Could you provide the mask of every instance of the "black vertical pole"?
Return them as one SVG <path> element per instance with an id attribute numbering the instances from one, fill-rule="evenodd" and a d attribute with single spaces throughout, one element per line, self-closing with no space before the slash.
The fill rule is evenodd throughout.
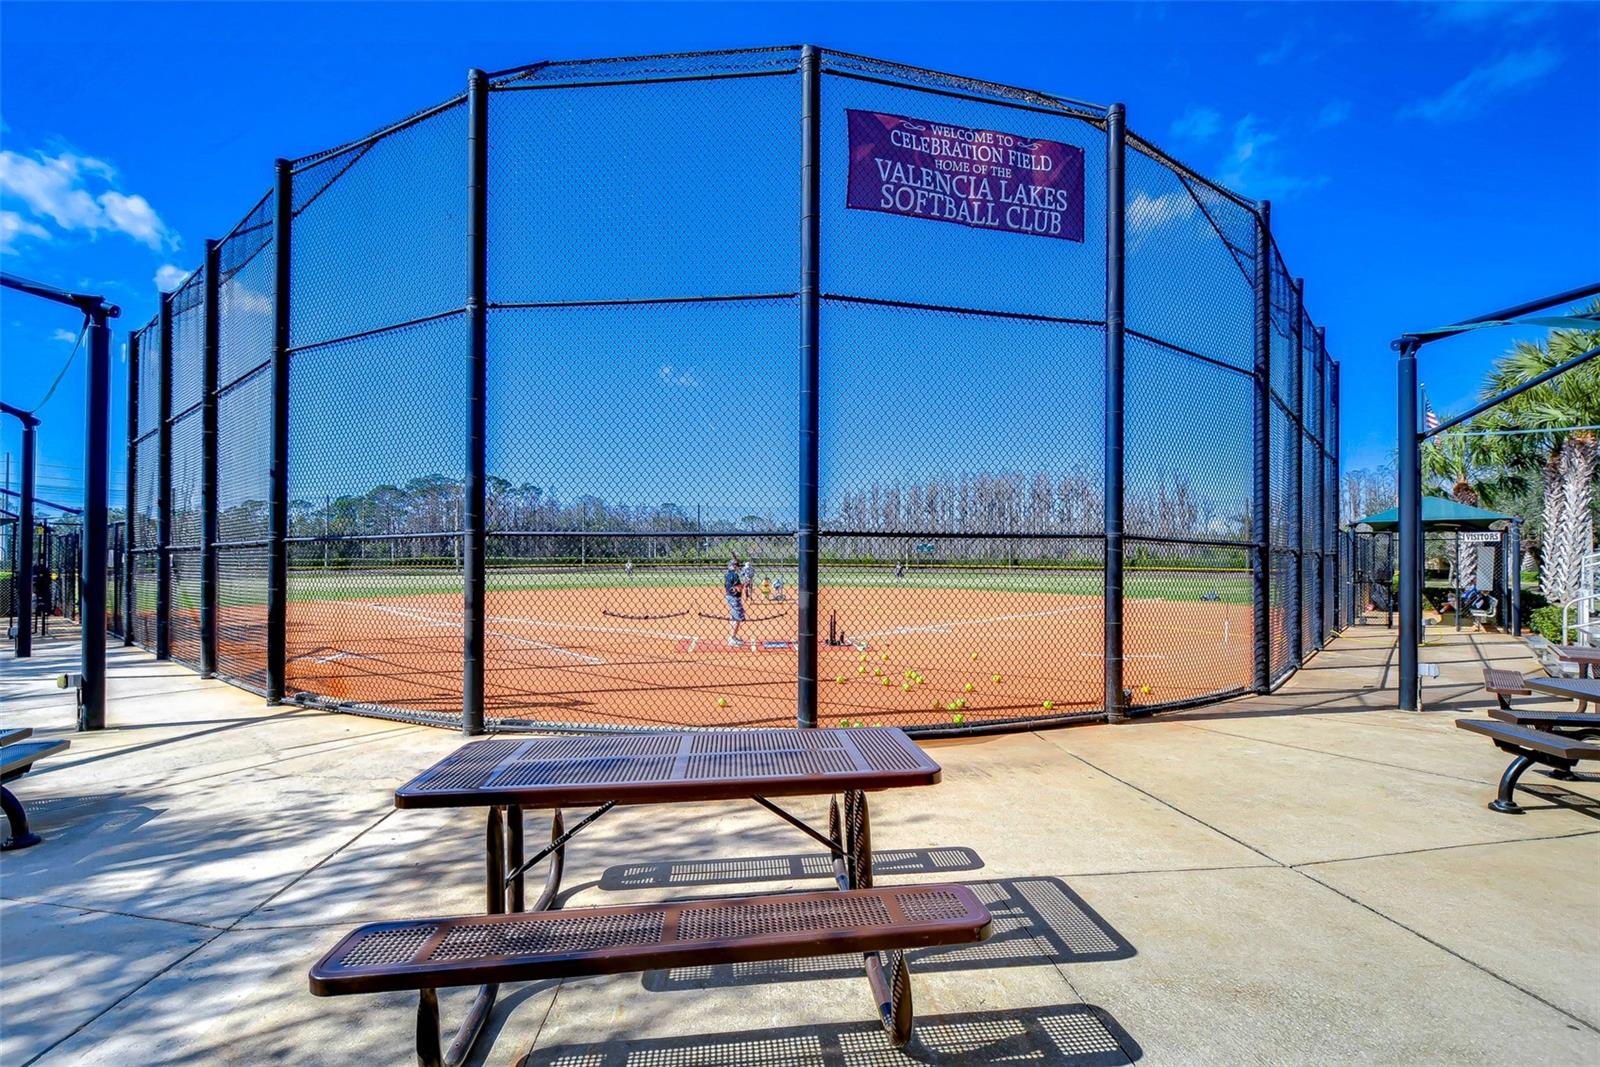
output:
<path id="1" fill-rule="evenodd" d="M 1324 620 L 1324 587 L 1323 582 L 1326 548 L 1326 517 L 1324 493 L 1327 467 L 1323 451 L 1326 443 L 1327 429 L 1325 415 L 1324 391 L 1326 387 L 1326 363 L 1314 328 L 1311 338 L 1307 339 L 1312 348 L 1317 372 L 1312 378 L 1315 395 L 1310 401 L 1313 411 L 1310 417 L 1317 430 L 1317 447 L 1314 453 L 1315 470 L 1311 472 L 1313 536 L 1308 549 L 1312 559 L 1312 583 L 1310 607 L 1312 650 L 1320 650 L 1323 646 Z M 1300 297 L 1303 306 L 1304 296 L 1303 282 Z"/>
<path id="2" fill-rule="evenodd" d="M 36 430 L 39 421 L 30 415 L 22 416 L 21 466 L 18 529 L 17 573 L 16 577 L 17 625 L 15 640 L 15 657 L 20 658 L 32 657 L 32 628 L 34 624 L 34 514 Z"/>
<path id="3" fill-rule="evenodd" d="M 1397 452 L 1399 492 L 1399 631 L 1397 636 L 1399 649 L 1399 708 L 1414 712 L 1419 706 L 1418 654 L 1422 636 L 1421 615 L 1421 482 L 1417 403 L 1418 392 L 1417 343 L 1408 341 L 1401 344 L 1397 373 Z"/>
<path id="4" fill-rule="evenodd" d="M 1124 472 L 1125 214 L 1125 105 L 1114 102 L 1107 111 L 1106 298 L 1104 430 L 1104 493 L 1103 510 L 1106 533 L 1103 596 L 1104 628 L 1104 700 L 1108 722 L 1124 722 L 1128 704 L 1124 684 Z"/>
<path id="5" fill-rule="evenodd" d="M 99 730 L 105 727 L 107 528 L 109 485 L 110 330 L 105 308 L 92 312 L 86 378 L 84 503 L 80 527 L 81 560 L 79 578 L 81 658 L 82 683 L 78 730 Z"/>
<path id="6" fill-rule="evenodd" d="M 1262 201 L 1259 206 L 1255 251 L 1254 380 L 1253 430 L 1255 449 L 1253 460 L 1253 558 L 1254 691 L 1264 694 L 1271 688 L 1271 604 L 1272 540 L 1271 487 L 1271 364 L 1270 356 L 1272 260 L 1271 253 L 1270 202 Z"/>
<path id="7" fill-rule="evenodd" d="M 1452 571 L 1454 582 L 1453 595 L 1452 599 L 1455 631 L 1459 632 L 1462 627 L 1461 615 L 1462 611 L 1461 597 L 1463 592 L 1461 567 L 1463 556 L 1460 539 L 1461 533 L 1458 529 L 1452 535 Z"/>
<path id="8" fill-rule="evenodd" d="M 1328 487 L 1331 498 L 1329 509 L 1329 535 L 1334 547 L 1334 580 L 1335 596 L 1334 629 L 1342 629 L 1343 622 L 1337 607 L 1337 594 L 1345 577 L 1343 568 L 1348 566 L 1348 560 L 1341 561 L 1338 549 L 1339 514 L 1342 500 L 1341 487 L 1342 476 L 1340 438 L 1340 365 L 1329 359 L 1327 386 L 1329 393 L 1328 407 L 1330 422 L 1327 432 L 1332 464 L 1329 476 L 1332 484 Z M 1318 327 L 1319 346 L 1326 352 L 1326 328 Z"/>
<path id="9" fill-rule="evenodd" d="M 157 549 L 156 606 L 156 659 L 170 658 L 170 647 L 172 496 L 171 482 L 172 472 L 172 294 L 162 294 L 158 322 L 159 356 L 158 399 Z"/>
<path id="10" fill-rule="evenodd" d="M 799 502 L 797 535 L 798 587 L 797 724 L 803 728 L 818 726 L 818 673 L 819 499 L 820 257 L 821 53 L 817 47 L 808 45 L 802 50 L 801 75 L 802 101 L 801 169 L 802 185 L 800 301 L 801 305 L 800 360 Z"/>
<path id="11" fill-rule="evenodd" d="M 219 504 L 218 495 L 218 404 L 220 325 L 220 256 L 218 242 L 207 239 L 205 249 L 204 333 L 202 360 L 201 510 L 200 605 L 200 674 L 211 678 L 217 670 L 217 594 L 218 560 L 217 553 Z"/>
<path id="12" fill-rule="evenodd" d="M 1305 424 L 1305 387 L 1301 279 L 1293 279 L 1287 295 L 1290 335 L 1290 367 L 1289 402 L 1291 411 L 1290 432 L 1293 447 L 1289 456 L 1288 519 L 1288 549 L 1294 561 L 1294 574 L 1286 587 L 1294 591 L 1290 599 L 1293 608 L 1285 613 L 1289 661 L 1295 669 L 1302 665 L 1304 658 L 1303 628 L 1306 610 L 1304 522 L 1304 479 L 1303 458 L 1307 434 Z"/>
<path id="13" fill-rule="evenodd" d="M 290 345 L 290 246 L 292 223 L 292 168 L 288 160 L 276 160 L 274 204 L 274 289 L 273 310 L 274 328 L 271 370 L 270 482 L 266 654 L 266 698 L 270 704 L 282 703 L 286 688 L 286 636 L 288 500 Z"/>
<path id="14" fill-rule="evenodd" d="M 1521 636 L 1522 629 L 1521 612 L 1521 529 L 1522 519 L 1514 518 L 1511 526 L 1508 553 L 1510 557 L 1510 629 L 1514 636 Z"/>
<path id="15" fill-rule="evenodd" d="M 137 492 L 137 445 L 139 414 L 139 391 L 140 331 L 130 331 L 128 346 L 127 458 L 126 464 L 123 603 L 121 608 L 123 615 L 122 639 L 124 647 L 134 644 L 134 623 L 136 608 L 134 581 Z"/>
<path id="16" fill-rule="evenodd" d="M 468 419 L 465 496 L 465 543 L 462 555 L 464 596 L 462 732 L 468 736 L 485 732 L 486 500 L 487 310 L 486 271 L 488 144 L 488 78 L 482 70 L 470 70 L 468 87 L 466 316 L 468 328 Z"/>

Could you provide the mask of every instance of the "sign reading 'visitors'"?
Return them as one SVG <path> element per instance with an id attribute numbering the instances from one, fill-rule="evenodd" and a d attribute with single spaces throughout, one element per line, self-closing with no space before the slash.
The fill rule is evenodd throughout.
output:
<path id="1" fill-rule="evenodd" d="M 1084 154 L 1081 148 L 1062 143 L 887 114 L 848 109 L 847 113 L 850 154 L 847 203 L 849 207 L 1004 231 L 1076 241 L 1084 240 Z"/>

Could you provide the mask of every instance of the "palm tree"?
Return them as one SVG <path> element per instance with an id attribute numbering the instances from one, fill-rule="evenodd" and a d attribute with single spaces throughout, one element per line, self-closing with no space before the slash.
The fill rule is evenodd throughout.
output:
<path id="1" fill-rule="evenodd" d="M 1595 359 L 1506 401 L 1480 422 L 1480 428 L 1536 430 L 1544 432 L 1512 438 L 1484 438 L 1501 442 L 1519 466 L 1540 468 L 1544 486 L 1543 503 L 1537 546 L 1542 590 L 1551 601 L 1565 601 L 1577 593 L 1581 561 L 1594 544 L 1595 479 L 1600 439 L 1594 427 L 1600 424 L 1600 359 Z M 1520 341 L 1496 361 L 1482 388 L 1485 397 L 1524 383 L 1562 363 L 1600 345 L 1600 330 L 1556 330 L 1542 343 Z M 1599 298 L 1583 314 L 1600 317 Z"/>

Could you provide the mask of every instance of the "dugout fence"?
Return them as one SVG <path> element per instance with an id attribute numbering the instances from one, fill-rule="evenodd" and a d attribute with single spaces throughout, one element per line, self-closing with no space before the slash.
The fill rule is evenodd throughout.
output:
<path id="1" fill-rule="evenodd" d="M 1276 687 L 1340 625 L 1337 526 L 1339 371 L 1271 234 L 1270 209 L 1213 183 L 1125 127 L 1124 110 L 810 47 L 717 53 L 544 63 L 469 79 L 466 92 L 354 142 L 277 166 L 274 184 L 129 342 L 128 488 L 120 605 L 125 639 L 265 695 L 466 728 L 885 723 L 936 733 L 1145 713 Z M 737 609 L 724 598 L 730 556 L 754 568 Z"/>

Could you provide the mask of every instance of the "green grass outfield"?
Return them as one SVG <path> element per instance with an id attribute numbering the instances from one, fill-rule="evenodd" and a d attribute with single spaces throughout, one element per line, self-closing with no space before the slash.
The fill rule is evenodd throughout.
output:
<path id="1" fill-rule="evenodd" d="M 1099 570 L 1046 570 L 1038 568 L 975 570 L 908 571 L 902 579 L 877 569 L 822 568 L 822 588 L 897 588 L 1101 596 L 1104 580 Z M 455 571 L 394 572 L 310 568 L 289 571 L 290 602 L 364 600 L 461 593 L 462 577 Z M 486 580 L 490 592 L 581 590 L 626 590 L 630 588 L 721 588 L 720 569 L 676 570 L 642 568 L 630 578 L 612 568 L 602 572 L 570 571 L 544 572 L 490 571 Z M 1204 597 L 1231 604 L 1251 603 L 1251 575 L 1246 571 L 1128 569 L 1125 573 L 1125 593 L 1128 599 L 1199 601 Z M 243 581 L 224 578 L 221 593 L 224 606 L 266 603 L 266 579 Z M 154 583 L 138 584 L 138 609 L 154 611 Z M 793 571 L 758 571 L 758 578 L 782 576 L 790 593 L 797 587 Z M 193 609 L 192 589 L 175 589 L 174 606 Z"/>

